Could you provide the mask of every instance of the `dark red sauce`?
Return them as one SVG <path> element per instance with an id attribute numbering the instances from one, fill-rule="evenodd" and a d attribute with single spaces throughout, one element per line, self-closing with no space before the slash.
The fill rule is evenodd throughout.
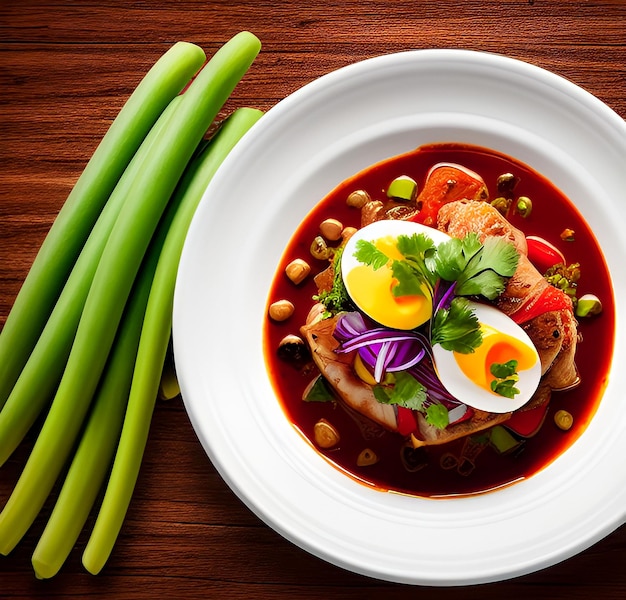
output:
<path id="1" fill-rule="evenodd" d="M 293 236 L 277 269 L 268 300 L 289 299 L 295 306 L 295 313 L 286 322 L 276 323 L 268 319 L 265 328 L 266 361 L 273 385 L 287 417 L 306 438 L 313 441 L 313 426 L 321 418 L 327 419 L 340 431 L 341 441 L 337 447 L 319 451 L 334 465 L 365 484 L 376 488 L 421 496 L 463 495 L 488 491 L 531 476 L 546 466 L 566 450 L 581 434 L 596 410 L 605 389 L 612 356 L 614 333 L 613 293 L 607 268 L 596 239 L 581 215 L 569 200 L 547 180 L 532 169 L 512 158 L 484 148 L 453 144 L 429 145 L 372 166 L 339 185 L 310 212 Z M 313 302 L 312 296 L 318 292 L 311 276 L 301 286 L 295 286 L 284 276 L 284 267 L 295 258 L 303 258 L 311 264 L 314 274 L 327 265 L 310 257 L 309 246 L 324 218 L 336 218 L 346 226 L 359 227 L 360 211 L 346 205 L 348 193 L 358 189 L 366 190 L 373 199 L 384 199 L 387 186 L 398 175 L 412 176 L 422 188 L 428 168 L 439 162 L 455 162 L 479 173 L 487 185 L 491 199 L 496 196 L 496 178 L 503 173 L 511 172 L 520 179 L 514 195 L 532 198 L 533 208 L 529 218 L 511 217 L 510 222 L 528 235 L 541 236 L 562 250 L 568 263 L 580 263 L 581 277 L 578 286 L 578 297 L 591 292 L 602 300 L 604 309 L 600 316 L 579 320 L 579 332 L 582 338 L 577 348 L 576 361 L 582 383 L 573 390 L 553 393 L 546 419 L 538 433 L 524 442 L 519 451 L 504 455 L 499 454 L 489 446 L 481 446 L 470 473 L 464 473 L 465 463 L 450 469 L 443 468 L 446 456 L 462 457 L 465 439 L 425 449 L 426 466 L 416 472 L 408 471 L 399 456 L 406 440 L 397 433 L 383 432 L 376 427 L 363 427 L 338 403 L 303 402 L 302 392 L 313 377 L 311 372 L 301 372 L 277 358 L 276 349 L 281 339 L 288 333 L 298 333 Z M 554 423 L 553 414 L 560 409 L 564 409 L 573 415 L 574 423 L 569 431 L 561 431 Z M 373 449 L 379 459 L 376 464 L 364 467 L 356 466 L 357 455 L 365 448 Z M 564 242 L 559 236 L 566 227 L 575 231 L 575 242 Z"/>

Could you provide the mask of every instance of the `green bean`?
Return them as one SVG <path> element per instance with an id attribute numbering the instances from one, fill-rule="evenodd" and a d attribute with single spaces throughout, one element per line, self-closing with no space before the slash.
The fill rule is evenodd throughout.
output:
<path id="1" fill-rule="evenodd" d="M 179 42 L 167 51 L 147 73 L 120 111 L 96 149 L 63 205 L 41 247 L 18 294 L 0 335 L 0 408 L 4 405 L 8 396 L 41 332 L 72 267 L 95 222 L 116 184 L 148 132 L 167 105 L 184 87 L 203 64 L 206 58 L 202 48 L 185 42 Z"/>
<path id="2" fill-rule="evenodd" d="M 0 552 L 7 554 L 19 541 L 37 516 L 64 465 L 81 426 L 111 348 L 121 315 L 145 252 L 170 197 L 196 147 L 239 81 L 255 58 L 260 48 L 259 40 L 250 32 L 241 32 L 224 45 L 201 71 L 185 92 L 151 158 L 136 179 L 129 194 L 133 201 L 125 203 L 105 247 L 88 294 L 65 370 L 49 412 L 25 467 L 0 516 Z"/>
<path id="3" fill-rule="evenodd" d="M 135 179 L 147 160 L 173 111 L 183 97 L 179 96 L 173 99 L 146 137 L 116 186 L 88 238 L 50 316 L 5 405 L 0 412 L 0 466 L 5 462 L 22 440 L 43 409 L 53 396 L 58 385 L 68 358 L 88 292 L 105 245 Z"/>
<path id="4" fill-rule="evenodd" d="M 161 254 L 150 293 L 143 326 L 126 414 L 119 445 L 107 489 L 94 528 L 83 555 L 83 566 L 94 575 L 100 571 L 108 559 L 123 523 L 139 472 L 142 458 L 146 443 L 164 361 L 171 333 L 174 290 L 178 267 L 186 235 L 193 216 L 205 189 L 222 161 L 243 135 L 263 114 L 255 109 L 242 108 L 234 112 L 225 123 L 207 148 L 190 167 L 177 191 L 176 200 L 177 208 Z"/>

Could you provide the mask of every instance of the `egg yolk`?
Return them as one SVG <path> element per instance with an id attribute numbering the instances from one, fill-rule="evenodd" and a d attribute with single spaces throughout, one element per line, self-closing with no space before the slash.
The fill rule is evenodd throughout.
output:
<path id="1" fill-rule="evenodd" d="M 394 296 L 393 288 L 397 283 L 392 273 L 391 264 L 392 259 L 402 260 L 403 256 L 397 251 L 395 239 L 391 236 L 374 241 L 376 247 L 390 257 L 390 263 L 376 270 L 369 266 L 359 265 L 350 270 L 346 278 L 346 284 L 353 300 L 363 311 L 376 321 L 387 327 L 404 330 L 409 330 L 420 326 L 430 318 L 432 311 L 432 300 L 428 288 L 422 287 L 423 295 Z"/>
<path id="2" fill-rule="evenodd" d="M 487 325 L 480 323 L 484 342 L 473 353 L 465 354 L 454 352 L 455 359 L 464 374 L 476 384 L 492 393 L 490 385 L 494 378 L 490 371 L 491 364 L 502 364 L 514 359 L 518 362 L 517 371 L 523 371 L 533 367 L 537 359 L 534 349 L 516 337 L 506 334 Z"/>

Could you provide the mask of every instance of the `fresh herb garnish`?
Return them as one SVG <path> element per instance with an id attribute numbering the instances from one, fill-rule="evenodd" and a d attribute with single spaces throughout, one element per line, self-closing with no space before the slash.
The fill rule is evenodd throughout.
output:
<path id="1" fill-rule="evenodd" d="M 440 308 L 436 313 L 433 320 L 431 332 L 431 345 L 440 344 L 444 349 L 466 354 L 471 353 L 482 344 L 482 334 L 479 321 L 466 298 L 456 297 L 452 300 L 449 308 Z"/>
<path id="2" fill-rule="evenodd" d="M 434 403 L 429 405 L 426 411 L 426 420 L 429 424 L 441 429 L 443 429 L 447 427 L 449 423 L 449 413 L 445 406 L 438 403 Z"/>
<path id="3" fill-rule="evenodd" d="M 426 388 L 409 373 L 405 371 L 400 371 L 394 374 L 395 381 L 393 387 L 378 385 L 374 386 L 373 391 L 378 402 L 385 404 L 392 404 L 415 410 L 421 411 L 426 398 Z"/>
<path id="4" fill-rule="evenodd" d="M 493 363 L 490 367 L 490 372 L 495 378 L 490 385 L 492 391 L 504 397 L 512 398 L 521 392 L 515 386 L 519 378 L 517 372 L 518 361 L 513 359 L 503 363 Z"/>
<path id="5" fill-rule="evenodd" d="M 355 246 L 355 250 L 354 257 L 360 262 L 377 270 L 385 266 L 390 260 L 387 255 L 376 247 L 374 243 L 364 240 L 358 240 Z"/>
<path id="6" fill-rule="evenodd" d="M 330 317 L 340 312 L 345 311 L 352 310 L 353 305 L 345 286 L 341 271 L 341 256 L 344 248 L 337 248 L 333 261 L 333 282 L 330 290 L 325 290 L 314 296 L 313 299 L 321 303 L 325 306 L 325 311 L 322 316 L 326 318 Z"/>
<path id="7" fill-rule="evenodd" d="M 469 233 L 462 240 L 453 239 L 439 245 L 433 261 L 436 272 L 443 279 L 456 282 L 455 295 L 468 296 L 480 295 L 488 299 L 492 300 L 503 292 L 507 278 L 513 275 L 517 267 L 519 256 L 517 251 L 512 244 L 503 238 L 490 236 L 481 244 L 476 233 Z"/>

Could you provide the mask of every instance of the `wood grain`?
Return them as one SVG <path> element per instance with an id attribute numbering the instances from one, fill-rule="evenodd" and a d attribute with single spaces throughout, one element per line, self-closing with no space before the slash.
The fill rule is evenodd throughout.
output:
<path id="1" fill-rule="evenodd" d="M 403 2 L 399 0 L 269 1 L 65 1 L 5 0 L 0 6 L 0 322 L 4 322 L 33 258 L 60 207 L 107 127 L 147 69 L 176 40 L 197 42 L 210 54 L 238 30 L 249 29 L 263 40 L 262 54 L 223 111 L 246 104 L 266 110 L 303 85 L 328 72 L 367 57 L 414 48 L 466 48 L 506 54 L 550 70 L 575 82 L 605 102 L 624 119 L 626 115 L 626 3 L 620 0 L 455 0 Z M 84 533 L 61 573 L 51 581 L 36 581 L 29 560 L 53 503 L 49 502 L 24 540 L 9 557 L 0 557 L 0 596 L 4 598 L 64 597 L 177 598 L 413 598 L 459 599 L 464 598 L 609 599 L 626 598 L 626 527 L 622 527 L 577 556 L 545 570 L 510 581 L 468 588 L 419 589 L 377 581 L 336 568 L 292 545 L 254 516 L 222 481 L 198 443 L 180 400 L 158 404 L 137 489 L 115 551 L 105 570 L 96 578 L 85 573 L 79 560 L 87 538 Z M 0 502 L 4 504 L 33 443 L 32 434 L 0 471 Z"/>

